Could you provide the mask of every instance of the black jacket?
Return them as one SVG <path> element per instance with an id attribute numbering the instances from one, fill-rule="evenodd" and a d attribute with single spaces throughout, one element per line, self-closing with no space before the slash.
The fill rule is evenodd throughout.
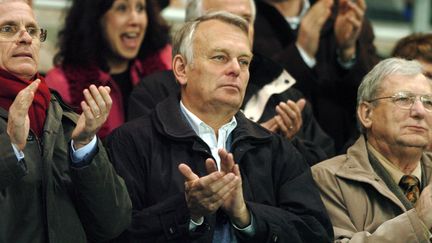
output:
<path id="1" fill-rule="evenodd" d="M 163 71 L 148 76 L 141 81 L 134 89 L 129 99 L 129 106 L 128 119 L 131 120 L 150 112 L 157 104 L 171 94 L 179 94 L 180 88 L 176 82 L 172 71 Z M 311 105 L 307 103 L 302 113 L 303 125 L 298 133 L 292 141 L 296 148 L 301 152 L 305 159 L 311 166 L 319 162 L 329 158 L 335 154 L 334 143 L 332 139 L 325 133 L 319 125 L 314 116 Z M 247 103 L 251 96 L 255 94 L 263 88 L 266 84 L 270 83 L 282 73 L 283 69 L 278 65 L 269 59 L 255 53 L 250 69 L 250 79 L 247 87 L 243 105 Z M 265 106 L 264 111 L 258 121 L 260 123 L 266 121 L 276 115 L 275 106 L 281 102 L 285 102 L 289 99 L 295 102 L 304 96 L 299 91 L 294 88 L 289 88 L 280 93 L 275 93 L 270 96 Z"/>
<path id="2" fill-rule="evenodd" d="M 337 46 L 333 27 L 337 10 L 338 1 L 336 1 L 331 15 L 321 30 L 319 46 L 316 56 L 317 65 L 313 68 L 309 68 L 302 58 L 295 44 L 297 39 L 297 30 L 293 30 L 286 20 L 276 8 L 262 0 L 256 0 L 257 10 L 257 15 L 254 26 L 255 30 L 253 50 L 262 54 L 276 62 L 288 71 L 297 81 L 294 87 L 301 91 L 312 105 L 315 116 L 318 122 L 327 134 L 333 138 L 337 153 L 345 153 L 346 142 L 351 139 L 355 140 L 358 136 L 355 113 L 357 89 L 363 77 L 379 60 L 376 50 L 373 44 L 374 36 L 372 28 L 368 20 L 364 20 L 362 31 L 357 42 L 356 63 L 349 69 L 342 68 L 337 59 Z M 310 0 L 312 6 L 317 0 Z"/>
<path id="3" fill-rule="evenodd" d="M 190 217 L 184 194 L 184 178 L 178 170 L 179 163 L 187 163 L 197 175 L 204 176 L 206 172 L 204 160 L 212 156 L 210 150 L 203 140 L 197 136 L 181 113 L 178 96 L 171 96 L 156 106 L 155 111 L 127 123 L 112 133 L 108 140 L 108 147 L 116 169 L 125 179 L 134 206 L 132 225 L 119 241 L 135 240 L 143 242 L 211 242 L 214 228 L 215 215 L 205 216 L 205 224 L 193 234 L 189 234 L 188 228 Z M 331 224 L 310 173 L 310 169 L 296 149 L 286 140 L 277 135 L 273 135 L 255 123 L 246 118 L 239 112 L 236 116 L 238 125 L 234 130 L 231 151 L 240 167 L 244 197 L 256 223 L 256 235 L 251 239 L 245 239 L 239 234 L 239 242 L 269 242 L 277 239 L 277 242 L 331 242 L 333 234 Z"/>

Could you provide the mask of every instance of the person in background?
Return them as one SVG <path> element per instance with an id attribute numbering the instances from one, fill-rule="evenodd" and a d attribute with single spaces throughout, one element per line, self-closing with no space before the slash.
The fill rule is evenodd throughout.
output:
<path id="1" fill-rule="evenodd" d="M 269 241 L 292 242 L 330 242 L 332 238 L 332 229 L 309 168 L 302 157 L 289 141 L 272 133 L 246 118 L 239 110 L 243 100 L 249 77 L 249 65 L 252 59 L 248 24 L 242 17 L 225 12 L 212 12 L 185 24 L 176 34 L 173 41 L 173 72 L 181 87 L 180 96 L 175 93 L 157 105 L 152 112 L 129 122 L 114 131 L 107 139 L 107 147 L 117 170 L 125 179 L 134 207 L 131 226 L 122 236 L 118 242 L 265 242 Z"/>
<path id="2" fill-rule="evenodd" d="M 169 42 L 168 29 L 161 18 L 157 7 L 153 0 L 74 0 L 67 14 L 64 28 L 59 33 L 59 51 L 56 55 L 54 61 L 56 67 L 47 73 L 46 79 L 49 87 L 59 92 L 66 103 L 73 107 L 76 111 L 80 111 L 79 104 L 83 97 L 82 90 L 92 84 L 109 86 L 111 90 L 111 96 L 113 100 L 113 106 L 110 115 L 98 134 L 102 139 L 114 129 L 125 122 L 128 98 L 133 88 L 141 78 L 155 71 L 170 69 L 171 53 L 171 46 Z"/>
<path id="3" fill-rule="evenodd" d="M 379 60 L 373 43 L 374 37 L 371 25 L 364 16 L 366 9 L 365 0 L 257 0 L 257 17 L 255 23 L 254 51 L 258 52 L 270 58 L 284 67 L 297 81 L 294 86 L 304 94 L 307 100 L 311 102 L 316 119 L 326 133 L 332 137 L 335 143 L 336 153 L 344 153 L 347 146 L 358 137 L 355 116 L 356 92 L 362 78 Z"/>
<path id="4" fill-rule="evenodd" d="M 421 64 L 416 61 L 409 61 L 398 58 L 390 58 L 380 62 L 365 76 L 358 90 L 357 114 L 361 128 L 362 135 L 353 146 L 348 149 L 347 154 L 336 157 L 313 166 L 312 171 L 315 180 L 321 192 L 322 198 L 332 221 L 335 235 L 335 242 L 374 242 L 411 243 L 430 242 L 432 223 L 432 154 L 425 152 L 432 135 L 432 80 L 424 76 Z"/>
<path id="5" fill-rule="evenodd" d="M 59 97 L 51 93 L 42 77 L 38 72 L 40 43 L 46 39 L 46 32 L 38 26 L 33 11 L 25 0 L 0 0 L 0 191 L 0 242 L 14 242 L 18 243 L 73 242 L 81 243 L 106 241 L 119 235 L 130 223 L 132 206 L 124 181 L 115 172 L 101 143 L 95 135 L 108 117 L 112 104 L 109 87 L 92 85 L 83 91 L 84 98 L 80 103 L 83 113 L 79 116 L 62 103 Z"/>
<path id="6" fill-rule="evenodd" d="M 248 118 L 260 124 L 271 131 L 280 134 L 292 142 L 310 165 L 317 163 L 334 155 L 334 144 L 332 140 L 320 127 L 313 114 L 312 107 L 305 100 L 300 92 L 291 86 L 296 82 L 280 65 L 255 52 L 249 69 L 250 77 L 241 109 Z M 129 119 L 134 119 L 152 110 L 161 101 L 172 93 L 178 93 L 180 89 L 172 72 L 164 71 L 147 76 L 134 88 L 129 100 Z M 190 0 L 187 5 L 186 12 L 186 21 L 192 20 L 203 15 L 208 11 L 219 10 L 227 11 L 245 18 L 249 25 L 250 40 L 253 41 L 254 23 L 256 12 L 254 0 Z"/>
<path id="7" fill-rule="evenodd" d="M 432 78 L 432 33 L 414 33 L 399 40 L 396 44 L 393 50 L 391 55 L 394 57 L 398 57 L 403 58 L 409 60 L 417 60 L 422 64 L 424 71 L 425 76 Z"/>

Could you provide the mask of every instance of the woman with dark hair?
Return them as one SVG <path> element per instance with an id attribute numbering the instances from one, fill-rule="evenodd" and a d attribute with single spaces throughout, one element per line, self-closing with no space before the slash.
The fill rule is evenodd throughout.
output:
<path id="1" fill-rule="evenodd" d="M 74 0 L 65 20 L 65 26 L 59 33 L 59 50 L 54 59 L 55 68 L 47 73 L 46 80 L 50 88 L 57 90 L 68 104 L 78 111 L 83 97 L 82 91 L 91 84 L 110 86 L 113 103 L 110 115 L 98 134 L 102 139 L 115 128 L 124 123 L 127 109 L 127 100 L 134 86 L 138 83 L 140 78 L 156 71 L 171 69 L 171 46 L 169 42 L 169 30 L 160 15 L 159 9 L 153 0 Z"/>
<path id="2" fill-rule="evenodd" d="M 432 33 L 413 33 L 399 40 L 396 44 L 392 52 L 391 56 L 403 58 L 409 60 L 415 60 L 419 61 L 422 65 L 424 73 L 427 77 L 432 78 Z"/>

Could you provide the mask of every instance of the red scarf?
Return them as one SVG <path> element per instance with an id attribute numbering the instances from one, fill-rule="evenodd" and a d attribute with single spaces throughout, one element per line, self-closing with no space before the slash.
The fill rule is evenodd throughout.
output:
<path id="1" fill-rule="evenodd" d="M 29 109 L 28 113 L 30 121 L 30 127 L 35 134 L 40 138 L 42 136 L 46 115 L 50 100 L 50 92 L 47 86 L 43 77 L 37 73 L 32 81 L 23 80 L 17 77 L 2 69 L 0 69 L 0 107 L 8 111 L 10 107 L 17 95 L 22 89 L 26 88 L 30 83 L 36 79 L 40 79 L 41 81 L 36 92 L 34 96 L 33 102 Z"/>
<path id="2" fill-rule="evenodd" d="M 114 85 L 116 85 L 109 73 L 103 71 L 95 65 L 79 66 L 71 66 L 67 65 L 62 67 L 69 83 L 69 91 L 71 95 L 71 105 L 78 114 L 82 112 L 80 104 L 84 97 L 82 91 L 87 88 L 92 84 L 99 86 L 103 85 L 108 86 L 112 89 L 115 89 Z M 169 69 L 163 62 L 160 57 L 160 52 L 155 53 L 150 55 L 143 60 L 136 59 L 132 62 L 130 70 L 131 83 L 134 86 L 138 84 L 141 78 L 154 72 Z"/>

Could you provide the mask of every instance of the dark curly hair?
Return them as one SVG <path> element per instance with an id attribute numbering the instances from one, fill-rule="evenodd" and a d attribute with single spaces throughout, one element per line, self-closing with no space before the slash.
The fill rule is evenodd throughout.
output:
<path id="1" fill-rule="evenodd" d="M 418 59 L 423 60 L 428 62 L 432 62 L 432 33 L 422 34 L 424 33 L 414 33 L 399 40 L 393 49 L 392 56 L 399 57 L 410 60 Z"/>
<path id="2" fill-rule="evenodd" d="M 72 5 L 67 14 L 64 27 L 60 31 L 58 35 L 58 43 L 59 51 L 54 58 L 54 65 L 72 66 L 76 66 L 96 65 L 104 71 L 108 71 L 107 56 L 111 51 L 109 46 L 103 35 L 103 29 L 101 25 L 101 19 L 110 8 L 115 0 L 73 0 Z M 137 58 L 144 59 L 147 55 L 156 51 L 164 47 L 169 41 L 169 28 L 160 15 L 160 11 L 158 5 L 152 0 L 146 0 L 146 11 L 148 18 L 148 24 L 143 42 L 139 51 Z"/>

